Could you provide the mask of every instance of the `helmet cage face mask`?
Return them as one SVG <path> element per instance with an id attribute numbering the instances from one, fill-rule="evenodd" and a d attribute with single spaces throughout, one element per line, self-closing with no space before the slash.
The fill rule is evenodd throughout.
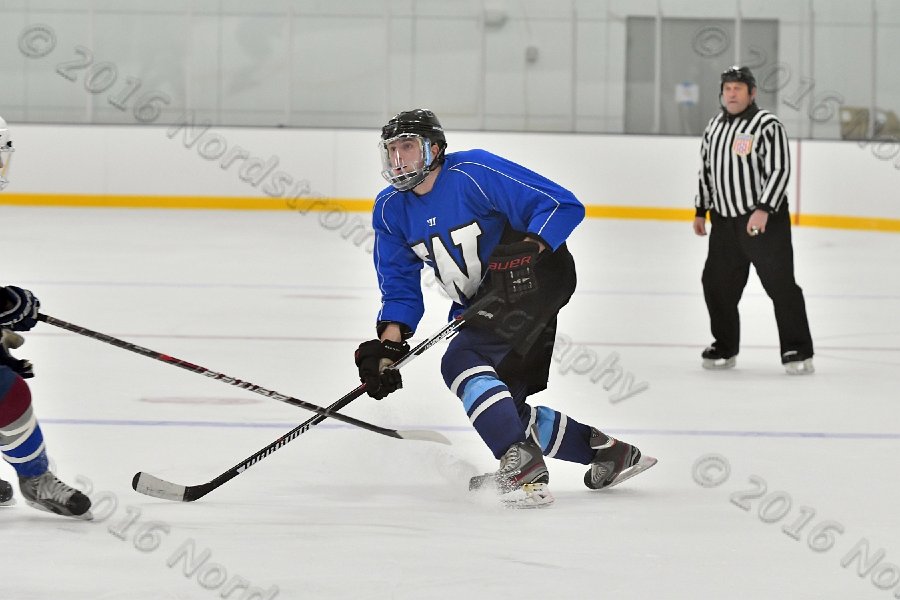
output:
<path id="1" fill-rule="evenodd" d="M 434 156 L 431 150 L 431 140 L 415 133 L 402 133 L 391 138 L 379 141 L 379 148 L 383 167 L 382 176 L 396 189 L 400 191 L 407 191 L 422 183 L 434 166 Z"/>

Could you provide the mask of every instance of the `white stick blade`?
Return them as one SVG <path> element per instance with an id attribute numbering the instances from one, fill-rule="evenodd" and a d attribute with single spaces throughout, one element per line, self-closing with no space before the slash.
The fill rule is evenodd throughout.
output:
<path id="1" fill-rule="evenodd" d="M 403 431 L 396 431 L 403 439 L 405 439 L 436 442 L 447 445 L 452 445 L 449 439 L 437 432 L 428 430 L 407 430 Z"/>
<path id="2" fill-rule="evenodd" d="M 133 477 L 132 486 L 135 491 L 150 496 L 163 499 L 175 501 L 184 501 L 186 486 L 176 484 L 166 481 L 144 472 L 139 472 Z"/>

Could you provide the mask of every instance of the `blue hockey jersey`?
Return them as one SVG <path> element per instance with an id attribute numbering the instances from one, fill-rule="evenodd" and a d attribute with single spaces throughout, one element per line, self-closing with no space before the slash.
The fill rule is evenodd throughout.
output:
<path id="1" fill-rule="evenodd" d="M 480 286 L 488 259 L 508 224 L 513 230 L 537 236 L 555 251 L 560 246 L 584 217 L 585 209 L 572 193 L 550 180 L 515 163 L 483 150 L 470 150 L 448 154 L 431 191 L 421 196 L 388 187 L 377 196 L 373 212 L 373 226 L 375 233 L 374 261 L 383 304 L 376 320 L 402 323 L 414 332 L 423 315 L 424 307 L 420 278 L 423 265 L 427 264 L 434 269 L 436 278 L 453 301 L 451 316 L 464 308 Z"/>

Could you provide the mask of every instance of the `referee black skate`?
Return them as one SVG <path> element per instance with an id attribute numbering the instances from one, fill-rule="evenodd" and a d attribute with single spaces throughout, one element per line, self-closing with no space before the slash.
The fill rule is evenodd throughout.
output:
<path id="1" fill-rule="evenodd" d="M 734 66 L 722 73 L 720 87 L 721 112 L 710 120 L 702 139 L 698 194 L 695 201 L 696 214 L 693 225 L 695 234 L 705 237 L 707 211 L 712 225 L 702 281 L 714 342 L 702 352 L 703 366 L 710 369 L 727 369 L 735 366 L 740 343 L 740 322 L 738 304 L 753 264 L 767 294 L 773 301 L 779 336 L 781 361 L 788 374 L 813 374 L 813 347 L 802 290 L 795 281 L 790 218 L 786 194 L 790 176 L 790 159 L 788 139 L 783 126 L 776 116 L 756 105 L 756 81 L 749 68 Z"/>

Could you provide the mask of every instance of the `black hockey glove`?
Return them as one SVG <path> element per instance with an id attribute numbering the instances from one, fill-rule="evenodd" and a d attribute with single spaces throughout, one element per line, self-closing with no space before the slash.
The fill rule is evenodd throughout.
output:
<path id="1" fill-rule="evenodd" d="M 538 285 L 534 270 L 535 265 L 538 259 L 540 248 L 536 242 L 528 241 L 521 241 L 516 243 L 499 245 L 495 247 L 488 261 L 488 269 L 490 277 L 489 288 L 492 293 L 504 301 L 513 304 L 517 302 L 524 296 L 538 290 Z"/>
<path id="2" fill-rule="evenodd" d="M 34 377 L 33 365 L 27 360 L 17 359 L 9 353 L 9 349 L 15 349 L 21 346 L 24 342 L 24 338 L 11 330 L 4 329 L 0 331 L 0 364 L 8 367 L 26 379 Z"/>
<path id="3" fill-rule="evenodd" d="M 385 370 L 387 366 L 397 361 L 409 351 L 409 345 L 405 342 L 384 341 L 375 339 L 361 343 L 355 353 L 355 362 L 358 368 L 360 381 L 365 384 L 368 395 L 377 400 L 382 399 L 403 386 L 400 371 L 395 369 Z"/>
<path id="4" fill-rule="evenodd" d="M 14 331 L 27 331 L 36 325 L 40 302 L 30 291 L 14 286 L 8 286 L 0 289 L 0 328 L 10 329 Z"/>

